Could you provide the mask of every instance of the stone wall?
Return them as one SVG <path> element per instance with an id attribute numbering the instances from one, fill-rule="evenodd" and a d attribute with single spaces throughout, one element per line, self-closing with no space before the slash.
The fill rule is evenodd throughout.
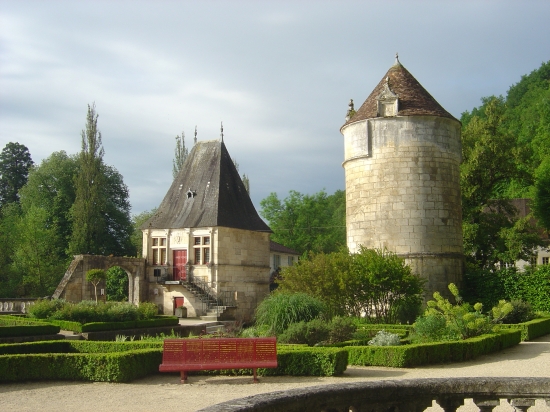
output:
<path id="1" fill-rule="evenodd" d="M 217 267 L 217 287 L 218 293 L 226 292 L 234 295 L 235 301 L 237 306 L 236 317 L 241 320 L 248 321 L 252 319 L 257 304 L 269 294 L 269 282 L 270 270 L 269 259 L 270 253 L 268 232 L 256 232 L 220 227 L 218 231 L 218 239 L 219 243 Z"/>
<path id="2" fill-rule="evenodd" d="M 345 140 L 346 212 L 347 243 L 351 252 L 357 251 L 360 245 L 369 248 L 385 248 L 406 259 L 416 273 L 427 280 L 427 297 L 437 290 L 445 293 L 449 282 L 461 283 L 463 267 L 463 256 L 460 181 L 461 144 L 460 137 L 460 123 L 452 119 L 430 116 L 404 116 L 398 117 L 369 119 L 348 125 L 342 130 Z"/>
<path id="3" fill-rule="evenodd" d="M 135 304 L 145 300 L 147 296 L 147 291 L 145 285 L 145 260 L 139 258 L 115 257 L 92 255 L 77 255 L 74 258 L 57 288 L 52 297 L 56 299 L 58 298 L 73 302 L 79 302 L 83 300 L 95 300 L 94 286 L 86 280 L 86 274 L 89 269 L 101 269 L 106 270 L 117 265 L 126 271 L 129 281 L 129 301 Z M 100 290 L 105 288 L 105 282 L 101 282 L 97 287 L 98 293 L 98 299 L 104 300 L 106 295 L 100 295 Z"/>

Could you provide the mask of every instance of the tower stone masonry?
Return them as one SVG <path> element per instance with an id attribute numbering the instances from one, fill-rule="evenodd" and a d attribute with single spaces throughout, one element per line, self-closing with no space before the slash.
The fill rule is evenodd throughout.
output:
<path id="1" fill-rule="evenodd" d="M 355 113 L 352 100 L 342 130 L 345 146 L 346 218 L 347 244 L 351 252 L 357 252 L 361 246 L 374 249 L 386 249 L 405 259 L 415 273 L 425 280 L 425 298 L 430 298 L 435 290 L 448 296 L 448 283 L 461 284 L 463 269 L 463 249 L 460 184 L 461 140 L 461 124 L 434 99 L 396 58 L 396 61 L 359 109 Z"/>

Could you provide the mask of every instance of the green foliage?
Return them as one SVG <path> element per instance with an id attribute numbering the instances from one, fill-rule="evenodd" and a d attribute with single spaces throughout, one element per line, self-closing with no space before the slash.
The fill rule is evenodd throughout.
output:
<path id="1" fill-rule="evenodd" d="M 383 330 L 377 332 L 373 339 L 368 342 L 368 345 L 373 346 L 398 346 L 401 344 L 400 339 L 398 334 L 391 333 Z"/>
<path id="2" fill-rule="evenodd" d="M 527 322 L 531 320 L 536 316 L 530 304 L 521 300 L 513 300 L 510 302 L 513 308 L 512 311 L 502 318 L 502 324 L 517 324 Z"/>
<path id="3" fill-rule="evenodd" d="M 340 375 L 346 370 L 348 362 L 348 353 L 346 349 L 317 347 L 312 347 L 293 345 L 277 345 L 277 356 L 278 368 L 262 369 L 257 371 L 264 376 L 273 376 L 277 375 L 286 376 L 336 376 Z"/>
<path id="4" fill-rule="evenodd" d="M 470 338 L 466 340 L 413 344 L 398 346 L 350 346 L 345 348 L 349 353 L 349 364 L 359 366 L 412 367 L 431 364 L 468 361 L 482 355 L 499 351 L 512 346 L 519 344 L 521 340 L 521 333 L 517 329 Z"/>
<path id="5" fill-rule="evenodd" d="M 427 302 L 427 308 L 423 318 L 418 319 L 420 322 L 419 327 L 415 322 L 415 334 L 418 339 L 426 341 L 432 337 L 445 340 L 466 339 L 484 334 L 489 333 L 494 329 L 494 325 L 501 322 L 504 317 L 511 312 L 513 308 L 510 303 L 502 300 L 492 309 L 489 316 L 482 313 L 483 304 L 477 303 L 472 306 L 466 303 L 462 303 L 462 299 L 459 294 L 458 288 L 452 282 L 449 286 L 450 293 L 455 297 L 457 304 L 453 305 L 448 299 L 443 298 L 438 291 L 433 294 L 434 300 Z M 446 322 L 443 328 L 443 320 Z"/>
<path id="6" fill-rule="evenodd" d="M 48 319 L 53 316 L 54 313 L 63 308 L 67 304 L 64 300 L 60 299 L 51 299 L 53 300 L 45 299 L 38 299 L 34 304 L 29 307 L 28 312 L 29 316 L 33 318 L 40 319 Z"/>
<path id="7" fill-rule="evenodd" d="M 538 222 L 545 230 L 550 231 L 550 155 L 547 155 L 535 171 L 534 195 L 532 205 L 534 215 L 538 220 Z M 550 112 L 548 116 L 550 121 Z"/>
<path id="8" fill-rule="evenodd" d="M 32 159 L 27 147 L 18 143 L 8 142 L 0 154 L 0 212 L 6 204 L 19 202 L 19 196 L 18 191 L 26 184 L 29 171 L 33 165 Z"/>
<path id="9" fill-rule="evenodd" d="M 510 329 L 517 329 L 521 331 L 521 341 L 527 341 L 532 340 L 537 338 L 543 336 L 550 334 L 550 317 L 546 316 L 546 317 L 534 319 L 526 322 L 515 324 L 504 324 L 500 326 L 503 330 Z"/>
<path id="10" fill-rule="evenodd" d="M 95 105 L 89 105 L 85 130 L 82 131 L 82 149 L 78 158 L 79 169 L 74 179 L 75 191 L 75 199 L 69 212 L 72 223 L 72 230 L 68 250 L 69 255 L 85 254 L 112 255 L 120 256 L 129 255 L 135 255 L 135 250 L 130 240 L 133 230 L 130 217 L 129 191 L 122 177 L 115 168 L 104 164 L 103 160 L 104 150 L 102 146 L 101 134 L 97 128 L 98 115 L 95 110 Z"/>
<path id="11" fill-rule="evenodd" d="M 327 341 L 329 337 L 329 326 L 323 319 L 314 319 L 308 322 L 291 323 L 284 332 L 278 336 L 278 341 L 282 343 L 295 344 L 306 344 L 310 346 L 313 346 L 318 343 Z"/>
<path id="12" fill-rule="evenodd" d="M 387 251 L 366 249 L 361 247 L 359 253 L 351 254 L 345 249 L 329 254 L 311 254 L 294 265 L 283 269 L 279 286 L 282 291 L 303 291 L 325 302 L 330 316 L 339 315 L 365 316 L 379 323 L 395 323 L 399 314 L 398 308 L 407 303 L 419 303 L 422 290 L 423 281 L 412 273 L 402 259 Z"/>
<path id="13" fill-rule="evenodd" d="M 268 222 L 273 232 L 271 239 L 293 249 L 302 254 L 307 252 L 328 253 L 336 251 L 345 245 L 345 195 L 344 191 L 338 191 L 331 195 L 327 195 L 324 191 L 311 195 L 305 195 L 295 191 L 290 191 L 288 197 L 281 201 L 276 193 L 272 193 L 260 202 L 261 208 L 260 213 Z"/>
<path id="14" fill-rule="evenodd" d="M 341 317 L 337 316 L 332 319 L 329 325 L 329 334 L 328 341 L 331 343 L 342 342 L 348 340 L 352 338 L 357 329 L 353 319 L 349 317 Z"/>
<path id="15" fill-rule="evenodd" d="M 128 382 L 157 372 L 162 359 L 162 348 L 157 344 L 151 343 L 131 342 L 115 343 L 117 342 L 55 341 L 53 342 L 40 342 L 34 344 L 8 345 L 12 348 L 6 348 L 7 345 L 0 345 L 0 353 L 14 353 L 13 347 L 25 355 L 12 354 L 0 355 L 0 382 L 18 382 L 32 380 L 78 380 L 104 382 Z"/>
<path id="16" fill-rule="evenodd" d="M 110 267 L 106 272 L 107 275 L 106 280 L 106 297 L 108 301 L 128 301 L 128 293 L 129 281 L 128 276 L 124 269 L 118 266 Z"/>
<path id="17" fill-rule="evenodd" d="M 156 208 L 150 209 L 152 210 L 141 212 L 140 214 L 134 215 L 132 217 L 133 232 L 130 238 L 130 240 L 136 253 L 136 257 L 142 257 L 143 239 L 143 233 L 141 230 L 141 226 L 155 214 L 157 210 Z"/>
<path id="18" fill-rule="evenodd" d="M 540 236 L 533 228 L 529 216 L 520 220 L 507 199 L 526 198 L 532 199 L 530 206 L 540 225 L 548 230 L 550 226 L 548 219 L 550 215 L 550 112 L 550 62 L 546 62 L 509 89 L 506 98 L 490 96 L 482 99 L 482 106 L 462 115 L 463 163 L 461 167 L 461 183 L 463 210 L 463 225 L 465 253 L 469 261 L 480 268 L 491 269 L 498 263 L 511 263 L 521 259 L 527 260 L 534 247 L 540 244 Z"/>
<path id="19" fill-rule="evenodd" d="M 514 300 L 520 300 L 526 302 L 536 311 L 546 311 L 550 310 L 550 265 L 542 265 L 535 267 L 527 267 L 522 273 L 514 268 L 501 269 L 493 271 L 487 270 L 481 270 L 467 271 L 465 278 L 465 295 L 469 301 L 481 300 L 486 307 L 491 306 L 498 302 L 499 299 Z"/>
<path id="20" fill-rule="evenodd" d="M 185 144 L 185 135 L 183 131 L 180 138 L 179 134 L 175 137 L 176 143 L 175 152 L 173 162 L 173 170 L 172 172 L 174 180 L 182 168 L 189 154 L 189 152 Z"/>
<path id="21" fill-rule="evenodd" d="M 302 321 L 308 321 L 322 316 L 325 308 L 321 301 L 305 293 L 293 293 L 275 292 L 262 301 L 259 305 L 256 311 L 256 325 L 269 325 L 271 333 L 277 334 L 281 334 L 290 324 Z"/>
<path id="22" fill-rule="evenodd" d="M 29 308 L 29 313 L 33 318 L 42 319 L 50 319 L 61 321 L 77 322 L 83 324 L 94 322 L 117 322 L 153 320 L 158 314 L 158 309 L 155 304 L 146 302 L 142 303 L 137 307 L 128 302 L 116 302 L 98 303 L 91 301 L 83 301 L 76 303 L 66 302 L 62 300 L 39 300 Z M 177 320 L 176 316 L 168 318 Z"/>

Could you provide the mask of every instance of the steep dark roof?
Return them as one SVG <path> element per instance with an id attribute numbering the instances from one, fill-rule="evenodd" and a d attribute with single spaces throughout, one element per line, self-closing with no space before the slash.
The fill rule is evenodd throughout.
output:
<path id="1" fill-rule="evenodd" d="M 223 142 L 218 140 L 197 142 L 192 149 L 185 163 L 168 191 L 154 216 L 142 225 L 141 229 L 153 228 L 157 229 L 207 227 L 218 226 L 257 231 L 271 231 L 267 225 L 259 216 L 253 205 L 251 200 Z"/>
<path id="2" fill-rule="evenodd" d="M 398 116 L 414 116 L 429 115 L 450 118 L 456 120 L 453 116 L 442 107 L 410 73 L 401 63 L 396 62 L 389 70 L 359 109 L 344 125 L 358 121 L 377 117 L 377 99 L 381 94 L 388 78 L 389 89 L 398 96 Z"/>
<path id="3" fill-rule="evenodd" d="M 287 247 L 274 241 L 270 240 L 270 252 L 275 252 L 288 254 L 299 255 L 299 253 L 295 250 Z"/>

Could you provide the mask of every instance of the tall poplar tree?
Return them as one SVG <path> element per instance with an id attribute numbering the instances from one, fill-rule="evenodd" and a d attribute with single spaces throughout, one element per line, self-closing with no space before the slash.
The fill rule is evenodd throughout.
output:
<path id="1" fill-rule="evenodd" d="M 184 163 L 188 156 L 189 152 L 185 145 L 185 135 L 183 131 L 181 137 L 178 134 L 175 139 L 176 139 L 175 156 L 173 162 L 173 178 L 175 179 L 179 172 L 182 168 Z"/>
<path id="2" fill-rule="evenodd" d="M 82 147 L 79 157 L 80 169 L 75 177 L 75 186 L 76 198 L 70 212 L 73 228 L 72 234 L 68 249 L 70 255 L 81 254 L 105 254 L 104 243 L 106 228 L 105 214 L 106 204 L 106 198 L 104 190 L 105 182 L 105 177 L 102 171 L 104 150 L 102 146 L 101 134 L 97 127 L 98 116 L 95 110 L 95 103 L 88 107 L 85 131 L 81 132 Z"/>

